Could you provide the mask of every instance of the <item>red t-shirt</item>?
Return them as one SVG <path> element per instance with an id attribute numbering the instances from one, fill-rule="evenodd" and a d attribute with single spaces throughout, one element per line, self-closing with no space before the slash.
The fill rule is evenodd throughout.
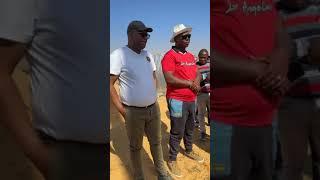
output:
<path id="1" fill-rule="evenodd" d="M 268 56 L 273 51 L 276 26 L 276 22 L 277 14 L 272 0 L 214 0 L 211 4 L 211 47 L 221 53 L 243 58 L 262 57 Z M 228 124 L 251 126 L 258 126 L 271 124 L 276 103 L 267 98 L 258 90 L 253 86 L 249 84 L 241 84 L 216 88 L 214 87 L 214 83 L 210 83 L 212 84 L 211 108 L 212 110 L 210 115 L 212 120 L 221 121 Z"/>
<path id="2" fill-rule="evenodd" d="M 167 72 L 171 71 L 175 77 L 182 79 L 189 80 L 193 80 L 196 78 L 197 74 L 197 66 L 195 60 L 195 58 L 191 53 L 187 52 L 185 53 L 177 52 L 172 49 L 166 53 L 163 58 L 161 64 L 162 62 L 162 68 L 163 72 Z M 166 97 L 188 102 L 193 101 L 195 101 L 196 95 L 191 89 L 187 88 L 177 88 L 167 84 L 167 90 Z"/>

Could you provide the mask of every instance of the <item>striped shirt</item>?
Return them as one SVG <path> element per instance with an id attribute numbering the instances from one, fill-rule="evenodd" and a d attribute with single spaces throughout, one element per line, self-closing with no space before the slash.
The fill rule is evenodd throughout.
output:
<path id="1" fill-rule="evenodd" d="M 201 81 L 200 86 L 201 84 L 201 88 L 200 92 L 203 93 L 209 93 L 210 91 L 210 63 L 207 63 L 203 65 L 201 65 L 198 63 L 197 62 L 197 66 L 202 78 Z"/>
<path id="2" fill-rule="evenodd" d="M 309 54 L 310 40 L 313 38 L 320 38 L 320 7 L 314 6 L 312 5 L 302 10 L 295 12 L 291 12 L 282 7 L 279 8 L 280 15 L 281 15 L 284 21 L 284 24 L 288 32 L 292 39 L 292 45 L 293 49 L 291 57 L 291 62 L 299 65 L 303 71 L 303 75 L 296 80 L 295 84 L 291 90 L 290 90 L 289 94 L 293 96 L 301 96 L 320 95 L 320 75 L 319 66 L 308 63 L 305 59 Z"/>

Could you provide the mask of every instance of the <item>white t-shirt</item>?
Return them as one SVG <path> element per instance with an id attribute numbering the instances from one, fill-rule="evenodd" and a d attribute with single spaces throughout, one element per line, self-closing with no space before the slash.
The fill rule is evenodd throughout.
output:
<path id="1" fill-rule="evenodd" d="M 0 5 L 0 38 L 12 40 L 19 42 L 28 44 L 27 59 L 31 67 L 30 73 L 31 77 L 33 122 L 35 128 L 42 131 L 48 135 L 59 140 L 69 140 L 94 143 L 108 143 L 108 114 L 107 101 L 108 103 L 107 89 L 109 84 L 106 75 L 108 67 L 107 61 L 109 54 L 105 51 L 108 47 L 108 38 L 107 19 L 105 14 L 107 11 L 107 1 L 88 1 L 68 0 L 64 1 L 50 0 L 1 0 Z"/>
<path id="2" fill-rule="evenodd" d="M 135 106 L 140 107 L 147 106 L 152 104 L 156 102 L 157 96 L 156 87 L 155 82 L 153 76 L 153 72 L 156 71 L 156 68 L 152 54 L 144 50 L 142 50 L 140 54 L 138 54 L 126 46 L 121 48 L 117 49 L 111 53 L 110 58 L 110 74 L 119 75 L 120 93 L 120 98 L 123 103 L 130 106 Z"/>

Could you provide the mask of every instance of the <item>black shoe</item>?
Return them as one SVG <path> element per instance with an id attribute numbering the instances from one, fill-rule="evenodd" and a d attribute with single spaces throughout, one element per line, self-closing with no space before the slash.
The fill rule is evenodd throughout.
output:
<path id="1" fill-rule="evenodd" d="M 208 136 L 206 133 L 201 133 L 200 137 L 200 141 L 206 141 L 206 140 Z"/>

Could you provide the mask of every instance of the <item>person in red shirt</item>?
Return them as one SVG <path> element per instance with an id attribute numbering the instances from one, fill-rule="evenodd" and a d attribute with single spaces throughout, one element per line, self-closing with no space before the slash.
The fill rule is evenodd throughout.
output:
<path id="1" fill-rule="evenodd" d="M 200 79 L 201 77 L 196 64 L 195 57 L 186 50 L 190 42 L 192 28 L 181 24 L 174 26 L 173 35 L 170 42 L 175 43 L 175 46 L 165 54 L 161 62 L 162 64 L 162 68 L 167 86 L 167 91 L 166 95 L 167 99 L 168 107 L 170 114 L 170 122 L 171 126 L 169 144 L 170 145 L 168 166 L 173 175 L 178 177 L 182 177 L 182 175 L 176 160 L 182 138 L 184 139 L 185 149 L 185 155 L 188 157 L 201 163 L 205 160 L 192 150 L 192 140 L 194 128 L 195 114 L 195 103 L 196 95 L 200 89 Z"/>
<path id="2" fill-rule="evenodd" d="M 211 2 L 211 33 L 212 61 L 211 78 L 212 82 L 211 111 L 210 117 L 211 121 L 211 176 L 215 179 L 229 179 L 246 180 L 250 179 L 263 180 L 271 180 L 273 168 L 273 135 L 272 120 L 280 98 L 287 91 L 289 82 L 287 78 L 289 50 L 288 42 L 288 36 L 282 27 L 282 23 L 279 18 L 272 0 L 215 0 Z"/>

